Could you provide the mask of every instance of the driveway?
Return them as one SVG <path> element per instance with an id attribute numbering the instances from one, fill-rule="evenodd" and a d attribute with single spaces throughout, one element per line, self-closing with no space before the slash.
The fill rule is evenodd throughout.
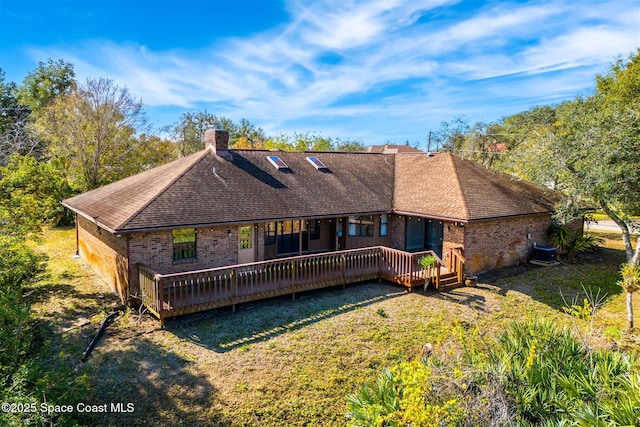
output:
<path id="1" fill-rule="evenodd" d="M 621 233 L 621 229 L 619 227 L 614 221 L 610 220 L 601 220 L 596 223 L 594 222 L 585 222 L 584 229 L 586 231 L 592 230 L 619 233 Z M 637 227 L 635 230 L 631 230 L 632 234 L 637 233 Z"/>
<path id="2" fill-rule="evenodd" d="M 612 232 L 621 233 L 621 229 L 619 227 L 614 221 L 610 220 L 601 220 L 597 222 L 585 222 L 584 227 L 585 231 L 593 230 L 598 231 Z"/>

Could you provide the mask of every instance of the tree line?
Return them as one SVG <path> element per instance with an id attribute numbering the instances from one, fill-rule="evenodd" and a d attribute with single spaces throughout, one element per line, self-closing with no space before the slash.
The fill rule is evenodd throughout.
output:
<path id="1" fill-rule="evenodd" d="M 101 78 L 77 82 L 72 63 L 49 60 L 27 75 L 21 85 L 5 81 L 4 72 L 0 68 L 0 104 L 2 111 L 0 118 L 0 166 L 6 166 L 14 154 L 32 156 L 39 160 L 52 161 L 61 167 L 60 172 L 75 190 L 86 191 L 190 154 L 203 149 L 203 133 L 212 127 L 222 128 L 230 132 L 230 146 L 240 149 L 265 149 L 333 151 L 362 151 L 366 147 L 359 141 L 334 139 L 311 133 L 282 134 L 270 137 L 260 128 L 243 118 L 237 123 L 226 117 L 205 111 L 189 112 L 182 115 L 172 124 L 154 131 L 150 127 L 142 101 L 134 98 L 125 87 L 120 87 L 112 80 Z"/>

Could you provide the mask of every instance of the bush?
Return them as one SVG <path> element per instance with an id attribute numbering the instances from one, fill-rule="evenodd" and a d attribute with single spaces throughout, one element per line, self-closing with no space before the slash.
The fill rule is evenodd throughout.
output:
<path id="1" fill-rule="evenodd" d="M 73 192 L 66 180 L 62 171 L 64 167 L 56 162 L 47 162 L 39 161 L 31 156 L 13 155 L 8 165 L 0 169 L 0 224 L 5 234 L 9 233 L 20 236 L 26 233 L 39 233 L 41 225 L 45 222 L 54 226 L 71 224 L 73 220 L 73 215 L 60 204 L 61 200 L 71 196 Z"/>
<path id="2" fill-rule="evenodd" d="M 24 297 L 24 285 L 34 279 L 44 269 L 44 258 L 33 251 L 18 239 L 0 236 L 0 391 L 0 399 L 4 402 L 17 401 L 18 396 L 22 399 L 18 403 L 28 403 L 22 396 L 22 386 L 27 375 L 28 367 L 28 355 L 32 344 L 33 336 L 29 304 Z"/>
<path id="3" fill-rule="evenodd" d="M 542 425 L 591 427 L 596 426 L 640 426 L 640 376 L 636 360 L 626 354 L 611 350 L 590 351 L 567 329 L 560 329 L 549 321 L 532 321 L 524 323 L 514 323 L 498 338 L 494 349 L 489 351 L 489 358 L 463 358 L 445 362 L 433 356 L 424 362 L 406 362 L 384 371 L 373 386 L 365 385 L 355 394 L 348 397 L 349 415 L 352 426 L 421 426 L 514 425 L 527 426 Z"/>
<path id="4" fill-rule="evenodd" d="M 601 238 L 591 234 L 583 234 L 578 231 L 574 231 L 565 225 L 557 224 L 552 224 L 548 231 L 549 236 L 553 245 L 557 248 L 561 256 L 566 256 L 572 261 L 578 252 L 595 251 L 603 244 L 604 240 Z"/>
<path id="5" fill-rule="evenodd" d="M 430 380 L 433 375 L 428 364 L 418 361 L 402 363 L 391 369 L 385 369 L 373 385 L 365 385 L 356 394 L 348 396 L 351 422 L 351 426 L 424 426 L 457 425 L 463 418 L 465 413 L 456 399 L 443 400 L 434 395 Z"/>

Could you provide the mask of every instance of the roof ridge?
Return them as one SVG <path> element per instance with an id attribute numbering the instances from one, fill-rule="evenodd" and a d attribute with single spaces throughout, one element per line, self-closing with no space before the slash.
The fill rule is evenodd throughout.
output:
<path id="1" fill-rule="evenodd" d="M 194 159 L 186 164 L 181 172 L 178 174 L 163 187 L 152 197 L 135 212 L 122 222 L 118 228 L 122 228 L 131 222 L 145 209 L 152 203 L 156 200 L 163 194 L 178 180 L 183 176 L 206 156 L 210 151 L 213 155 L 213 150 L 210 146 L 205 149 L 200 151 L 197 157 L 194 152 Z"/>
<path id="2" fill-rule="evenodd" d="M 463 188 L 457 166 L 454 157 L 458 157 L 452 153 L 448 153 L 449 160 L 452 166 L 457 186 L 458 193 L 460 194 L 463 205 L 463 208 L 467 218 L 470 218 L 470 211 L 467 200 L 466 194 Z M 460 160 L 464 160 L 461 157 Z"/>

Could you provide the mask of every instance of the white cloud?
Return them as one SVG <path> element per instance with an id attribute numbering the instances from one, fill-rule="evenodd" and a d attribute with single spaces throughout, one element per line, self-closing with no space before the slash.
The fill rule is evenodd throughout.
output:
<path id="1" fill-rule="evenodd" d="M 355 1 L 333 0 L 310 2 L 295 0 L 287 3 L 290 20 L 266 32 L 241 38 L 218 40 L 209 49 L 154 51 L 142 46 L 99 41 L 47 50 L 46 56 L 62 57 L 73 63 L 79 76 L 108 77 L 125 86 L 148 105 L 192 108 L 213 105 L 207 110 L 235 118 L 245 117 L 267 129 L 287 129 L 290 123 L 318 123 L 318 118 L 357 119 L 359 124 L 371 117 L 372 127 L 385 123 L 408 123 L 409 119 L 424 129 L 423 122 L 444 120 L 443 115 L 471 111 L 503 111 L 504 105 L 493 106 L 495 102 L 521 105 L 538 100 L 555 100 L 582 91 L 592 83 L 593 74 L 600 71 L 618 55 L 626 55 L 640 44 L 637 22 L 638 1 L 613 1 L 608 4 L 546 1 L 492 3 L 473 12 L 455 10 L 456 1 Z M 43 58 L 43 51 L 36 51 L 38 59 Z M 344 128 L 339 125 L 327 126 L 334 129 Z"/>

